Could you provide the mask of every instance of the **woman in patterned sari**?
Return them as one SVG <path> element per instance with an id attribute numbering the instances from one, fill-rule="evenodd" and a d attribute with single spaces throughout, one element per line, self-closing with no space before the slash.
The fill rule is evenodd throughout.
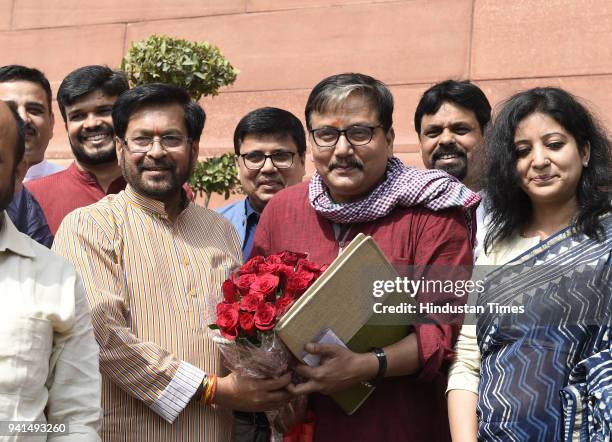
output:
<path id="1" fill-rule="evenodd" d="M 490 207 L 485 249 L 477 264 L 495 266 L 486 276 L 484 289 L 477 302 L 486 312 L 478 316 L 476 326 L 465 324 L 456 347 L 457 357 L 450 374 L 448 388 L 449 416 L 453 441 L 496 440 L 531 441 L 584 440 L 610 440 L 612 401 L 611 313 L 612 309 L 612 223 L 610 197 L 611 142 L 586 109 L 570 94 L 558 88 L 536 88 L 514 95 L 504 105 L 487 136 L 486 147 L 488 164 L 486 189 Z M 514 308 L 514 313 L 499 313 L 499 307 Z"/>

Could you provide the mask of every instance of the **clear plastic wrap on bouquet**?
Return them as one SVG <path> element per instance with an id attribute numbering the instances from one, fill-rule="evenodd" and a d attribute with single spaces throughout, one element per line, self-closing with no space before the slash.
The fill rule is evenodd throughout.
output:
<path id="1" fill-rule="evenodd" d="M 243 338 L 235 341 L 229 340 L 217 333 L 214 339 L 223 357 L 224 365 L 230 370 L 242 376 L 263 379 L 280 377 L 288 371 L 294 359 L 290 352 L 275 333 L 262 333 L 260 347 Z M 282 434 L 286 432 L 302 420 L 306 413 L 307 401 L 307 396 L 299 396 L 278 410 L 265 411 L 268 420 L 276 432 Z M 273 435 L 273 441 L 280 440 L 278 434 Z"/>

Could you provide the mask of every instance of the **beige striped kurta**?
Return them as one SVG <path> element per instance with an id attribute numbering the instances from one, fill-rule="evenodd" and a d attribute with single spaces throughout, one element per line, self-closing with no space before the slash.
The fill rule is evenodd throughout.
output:
<path id="1" fill-rule="evenodd" d="M 82 275 L 91 310 L 96 338 L 100 347 L 100 368 L 102 373 L 103 441 L 228 441 L 231 436 L 231 415 L 229 411 L 203 405 L 190 399 L 206 373 L 220 373 L 220 355 L 212 340 L 207 325 L 213 321 L 216 302 L 221 298 L 221 284 L 242 261 L 240 242 L 234 228 L 219 215 L 192 203 L 171 223 L 161 202 L 141 196 L 128 186 L 124 192 L 108 196 L 97 203 L 74 211 L 65 218 L 56 235 L 53 248 L 73 263 Z"/>

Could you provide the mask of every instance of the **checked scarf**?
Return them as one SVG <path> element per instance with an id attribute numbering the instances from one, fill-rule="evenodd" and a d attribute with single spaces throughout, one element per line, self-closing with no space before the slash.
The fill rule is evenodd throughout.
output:
<path id="1" fill-rule="evenodd" d="M 373 221 L 389 214 L 398 205 L 407 207 L 422 205 L 431 210 L 436 211 L 454 207 L 463 207 L 467 224 L 470 230 L 470 237 L 473 245 L 475 238 L 475 212 L 480 200 L 480 196 L 466 187 L 455 178 L 442 171 L 432 169 L 424 170 L 405 166 L 396 156 L 388 161 L 385 180 L 369 194 L 367 198 L 351 203 L 334 203 L 320 174 L 316 173 L 310 178 L 309 189 L 309 201 L 315 211 L 334 223 L 341 224 L 357 223 Z"/>

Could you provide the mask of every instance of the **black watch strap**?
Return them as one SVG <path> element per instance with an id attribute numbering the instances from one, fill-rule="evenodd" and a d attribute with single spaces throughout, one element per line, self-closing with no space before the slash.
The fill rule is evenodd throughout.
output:
<path id="1" fill-rule="evenodd" d="M 384 378 L 387 368 L 387 360 L 385 352 L 382 348 L 373 347 L 369 351 L 373 353 L 377 357 L 379 364 L 378 372 L 374 378 L 368 381 L 362 382 L 366 387 L 371 388 L 376 386 L 380 384 Z"/>

